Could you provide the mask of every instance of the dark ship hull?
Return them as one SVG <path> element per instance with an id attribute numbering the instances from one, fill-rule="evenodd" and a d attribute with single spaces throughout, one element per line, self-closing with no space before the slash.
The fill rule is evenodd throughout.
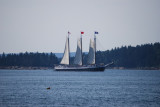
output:
<path id="1" fill-rule="evenodd" d="M 97 71 L 103 72 L 105 70 L 105 66 L 76 66 L 78 67 L 70 66 L 56 66 L 54 69 L 57 71 L 92 71 L 95 72 L 93 71 L 99 72 Z"/>

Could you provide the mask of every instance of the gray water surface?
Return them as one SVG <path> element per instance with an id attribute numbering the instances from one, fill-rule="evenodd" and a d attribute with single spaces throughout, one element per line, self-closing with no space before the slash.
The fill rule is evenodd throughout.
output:
<path id="1" fill-rule="evenodd" d="M 160 107 L 160 71 L 152 70 L 107 70 L 104 72 L 59 72 L 51 70 L 0 70 L 0 107 Z M 48 90 L 45 88 L 49 87 L 52 89 Z"/>

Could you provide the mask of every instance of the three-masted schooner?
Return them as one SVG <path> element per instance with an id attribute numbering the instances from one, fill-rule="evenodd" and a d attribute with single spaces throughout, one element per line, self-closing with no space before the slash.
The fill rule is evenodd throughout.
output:
<path id="1" fill-rule="evenodd" d="M 81 37 L 78 39 L 77 44 L 77 48 L 75 57 L 74 61 L 74 65 L 70 65 L 70 53 L 69 42 L 69 38 L 70 32 L 68 32 L 68 38 L 67 36 L 66 41 L 64 53 L 63 57 L 60 63 L 61 64 L 57 66 L 56 65 L 54 69 L 57 71 L 104 71 L 106 67 L 107 66 L 111 64 L 103 65 L 97 65 L 96 62 L 96 34 L 98 34 L 98 32 L 95 32 L 94 38 L 94 42 L 91 38 L 90 40 L 90 44 L 88 56 L 88 62 L 87 60 L 88 65 L 83 65 L 82 49 L 82 36 L 84 33 L 85 32 L 81 32 Z"/>

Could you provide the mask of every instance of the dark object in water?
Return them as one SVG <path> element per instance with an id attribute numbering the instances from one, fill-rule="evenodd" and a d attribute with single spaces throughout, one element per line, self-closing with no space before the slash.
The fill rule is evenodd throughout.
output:
<path id="1" fill-rule="evenodd" d="M 49 90 L 51 88 L 49 87 L 46 89 Z"/>

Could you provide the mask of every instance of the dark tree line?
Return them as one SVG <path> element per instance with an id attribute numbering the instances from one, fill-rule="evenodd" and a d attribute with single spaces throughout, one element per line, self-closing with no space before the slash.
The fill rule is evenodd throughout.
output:
<path id="1" fill-rule="evenodd" d="M 53 67 L 54 64 L 58 64 L 59 62 L 58 63 L 58 58 L 54 55 L 56 54 L 50 53 L 51 54 L 43 53 L 34 53 L 30 52 L 32 53 L 24 52 L 26 53 L 12 54 L 7 54 L 3 53 L 0 57 L 0 66 L 19 66 L 30 67 L 28 66 L 35 67 Z"/>
<path id="2" fill-rule="evenodd" d="M 136 47 L 128 46 L 123 46 L 120 48 L 115 48 L 111 50 L 103 51 L 98 51 L 96 55 L 97 59 L 96 62 L 98 63 L 102 63 L 106 64 L 112 62 L 112 61 L 114 62 L 114 66 L 119 67 L 133 68 L 144 67 L 159 67 L 160 69 L 160 43 L 153 43 L 155 44 L 151 44 L 137 45 Z"/>
<path id="3" fill-rule="evenodd" d="M 97 51 L 96 56 L 96 63 L 98 64 L 102 63 L 107 64 L 111 62 L 114 62 L 114 66 L 117 67 L 133 68 L 144 67 L 156 67 L 160 68 L 160 43 L 153 43 L 155 44 L 151 44 L 137 45 L 136 47 L 128 46 L 123 46 L 120 48 L 115 48 L 111 50 L 103 51 Z M 50 54 L 44 53 L 31 53 L 25 52 L 27 53 L 11 54 L 4 54 L 0 55 L 0 66 L 24 66 L 29 67 L 27 66 L 38 67 L 53 67 L 54 64 L 59 64 L 59 63 L 61 59 L 56 57 L 55 54 L 51 53 Z M 87 54 L 83 54 L 83 64 L 87 64 L 87 59 L 88 55 Z M 74 58 L 75 57 L 71 57 L 70 60 L 71 60 L 71 64 L 73 64 Z"/>

